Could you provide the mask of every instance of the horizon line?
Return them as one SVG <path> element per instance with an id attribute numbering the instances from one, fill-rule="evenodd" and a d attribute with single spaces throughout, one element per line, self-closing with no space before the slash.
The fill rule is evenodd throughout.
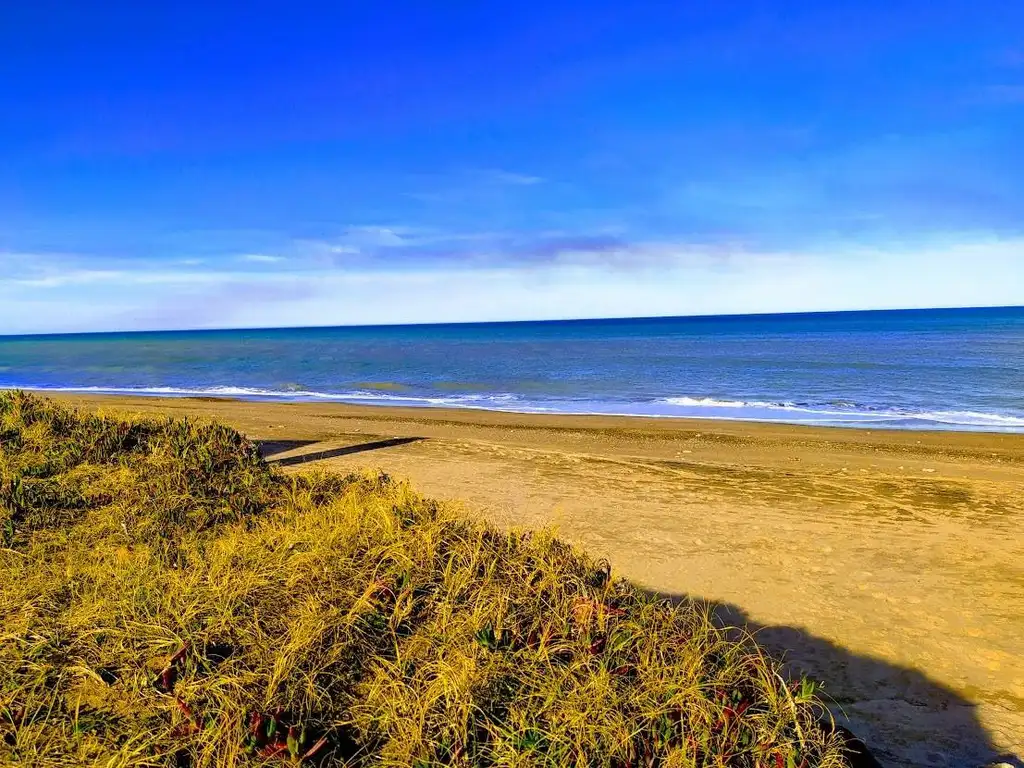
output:
<path id="1" fill-rule="evenodd" d="M 287 331 L 349 329 L 443 328 L 448 327 L 601 323 L 681 320 L 722 320 L 752 318 L 774 318 L 872 314 L 891 314 L 929 312 L 1024 310 L 1024 304 L 986 305 L 827 310 L 675 315 L 582 317 L 511 320 L 498 320 L 404 323 L 379 323 L 331 325 L 255 326 L 206 328 L 149 329 L 51 332 L 0 334 L 0 339 L 13 339 L 78 336 L 140 335 L 147 334 L 193 334 L 250 331 Z"/>

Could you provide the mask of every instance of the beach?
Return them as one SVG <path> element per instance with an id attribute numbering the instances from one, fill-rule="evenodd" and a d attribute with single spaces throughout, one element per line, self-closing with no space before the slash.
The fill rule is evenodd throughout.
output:
<path id="1" fill-rule="evenodd" d="M 289 471 L 317 466 L 339 471 L 376 468 L 409 481 L 424 495 L 450 500 L 505 527 L 555 527 L 559 535 L 612 562 L 616 573 L 666 596 L 690 596 L 715 602 L 726 621 L 747 624 L 770 650 L 784 654 L 792 668 L 821 680 L 837 714 L 890 765 L 975 765 L 998 754 L 1024 756 L 1024 493 L 1024 434 L 847 429 L 715 420 L 519 414 L 466 409 L 372 407 L 337 404 L 271 403 L 220 399 L 61 395 L 55 398 L 94 410 L 216 418 L 260 442 L 265 457 Z"/>

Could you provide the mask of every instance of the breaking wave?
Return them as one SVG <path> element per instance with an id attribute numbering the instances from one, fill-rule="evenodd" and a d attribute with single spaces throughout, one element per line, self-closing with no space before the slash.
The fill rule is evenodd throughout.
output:
<path id="1" fill-rule="evenodd" d="M 624 401 L 529 397 L 513 393 L 467 393 L 455 395 L 415 394 L 360 390 L 329 392 L 303 389 L 299 387 L 276 389 L 224 385 L 207 387 L 156 386 L 152 387 L 70 386 L 28 387 L 41 391 L 165 397 L 212 397 L 264 401 L 309 402 L 329 402 L 414 407 L 440 407 L 551 414 L 697 418 L 907 429 L 939 429 L 1024 431 L 1024 416 L 966 410 L 911 410 L 862 405 L 850 401 L 834 400 L 827 403 L 729 399 L 714 397 L 675 396 L 645 401 Z"/>

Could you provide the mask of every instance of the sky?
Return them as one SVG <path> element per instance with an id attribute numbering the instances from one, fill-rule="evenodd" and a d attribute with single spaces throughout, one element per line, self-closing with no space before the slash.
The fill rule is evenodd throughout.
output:
<path id="1" fill-rule="evenodd" d="M 224 3 L 50 2 L 0 4 L 0 333 L 467 321 L 1024 304 L 1024 4 L 1005 0 L 911 0 L 675 2 L 444 2 Z"/>

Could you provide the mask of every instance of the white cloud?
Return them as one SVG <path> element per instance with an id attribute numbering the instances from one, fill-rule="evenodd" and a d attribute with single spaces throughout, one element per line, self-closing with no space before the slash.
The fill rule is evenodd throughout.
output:
<path id="1" fill-rule="evenodd" d="M 803 311 L 911 307 L 1006 305 L 1024 304 L 1024 239 L 970 241 L 912 248 L 858 248 L 826 253 L 794 253 L 652 244 L 619 254 L 631 264 L 605 261 L 606 254 L 500 267 L 450 264 L 394 269 L 333 269 L 302 272 L 168 271 L 79 270 L 32 279 L 0 279 L 0 333 L 165 328 L 360 324 Z"/>
<path id="2" fill-rule="evenodd" d="M 406 227 L 364 226 L 350 227 L 345 234 L 344 239 L 355 246 L 402 246 L 407 244 L 419 233 L 417 229 Z"/>
<path id="3" fill-rule="evenodd" d="M 542 177 L 526 174 L 498 170 L 494 170 L 487 174 L 495 183 L 516 186 L 531 186 L 545 182 Z"/>
<path id="4" fill-rule="evenodd" d="M 218 284 L 232 273 L 193 271 L 147 270 L 140 271 L 68 269 L 70 270 L 48 272 L 35 276 L 17 277 L 0 280 L 0 290 L 5 286 L 26 289 L 51 289 L 71 287 L 85 290 L 92 286 L 108 287 L 112 286 L 127 287 L 147 285 L 154 285 L 169 288 L 185 285 L 201 285 Z M 243 277 L 248 275 L 242 272 Z"/>
<path id="5" fill-rule="evenodd" d="M 237 257 L 239 261 L 254 263 L 277 263 L 285 261 L 284 257 L 276 255 L 257 253 L 252 253 L 248 254 L 244 254 Z"/>

